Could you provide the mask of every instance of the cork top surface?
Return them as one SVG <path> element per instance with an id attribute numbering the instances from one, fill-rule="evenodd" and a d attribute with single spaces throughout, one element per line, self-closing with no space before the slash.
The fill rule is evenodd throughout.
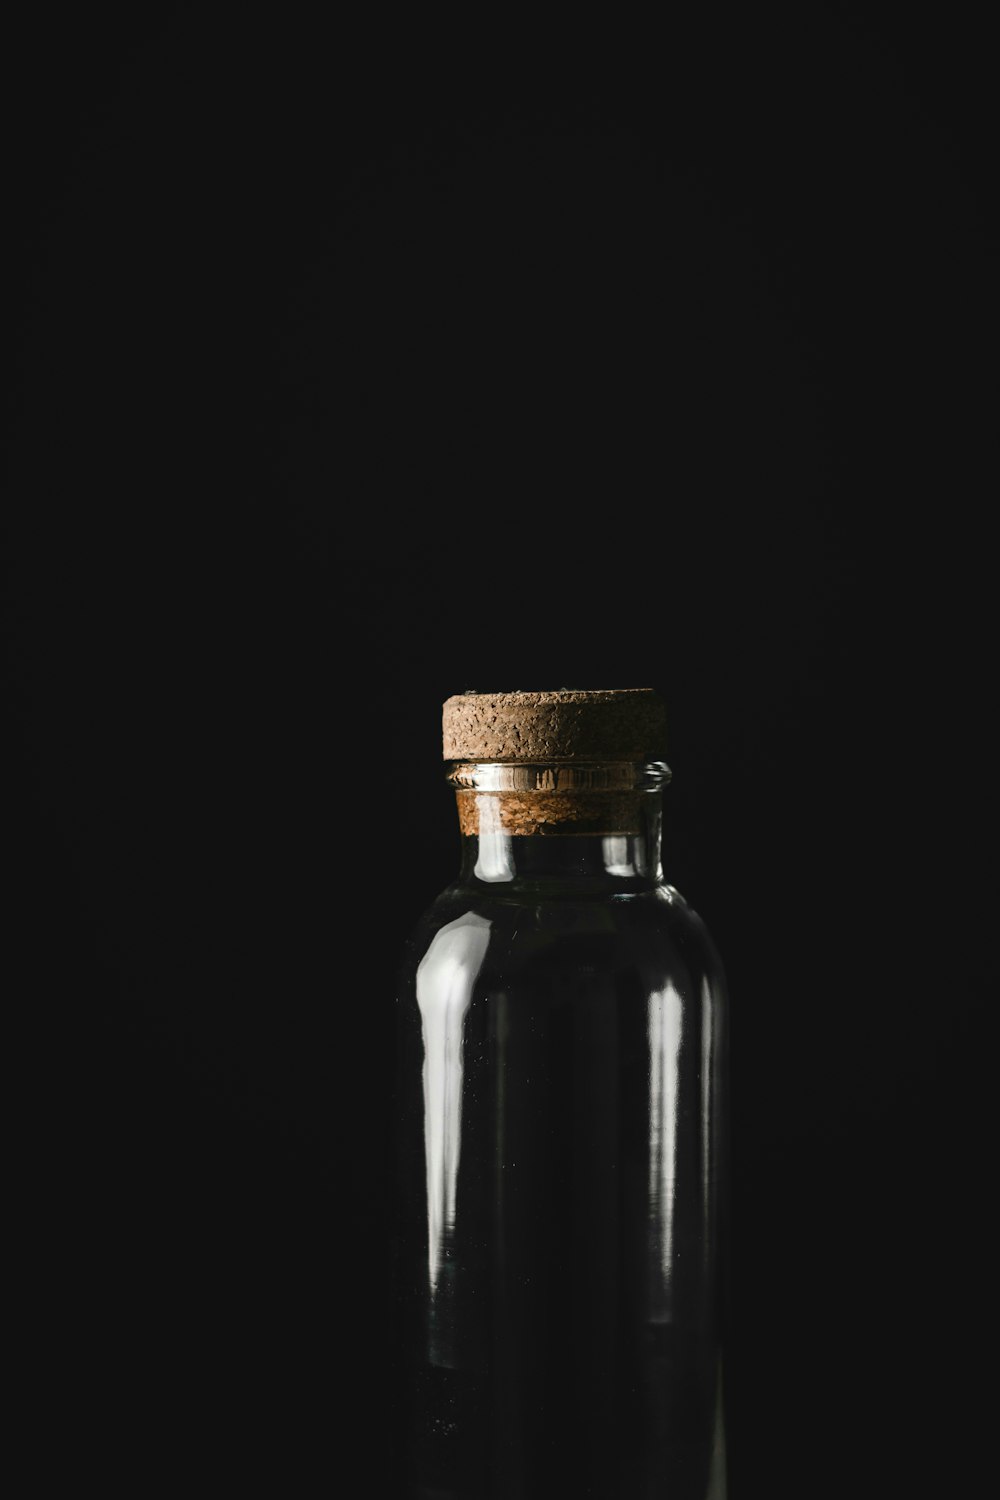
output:
<path id="1" fill-rule="evenodd" d="M 443 705 L 443 756 L 447 760 L 523 761 L 552 761 L 602 758 L 639 761 L 665 753 L 666 707 L 656 692 L 649 688 L 485 692 L 468 691 L 448 698 Z"/>

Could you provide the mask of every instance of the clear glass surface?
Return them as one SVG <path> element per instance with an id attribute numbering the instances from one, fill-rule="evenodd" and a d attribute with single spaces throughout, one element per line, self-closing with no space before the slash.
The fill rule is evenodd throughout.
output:
<path id="1" fill-rule="evenodd" d="M 726 1190 L 726 999 L 722 967 L 704 924 L 662 875 L 659 832 L 662 777 L 638 767 L 640 830 L 616 834 L 512 836 L 497 829 L 464 838 L 461 872 L 426 912 L 406 946 L 399 972 L 396 1144 L 396 1285 L 400 1495 L 428 1500 L 552 1500 L 594 1495 L 606 1500 L 721 1500 L 725 1493 L 722 1377 Z"/>

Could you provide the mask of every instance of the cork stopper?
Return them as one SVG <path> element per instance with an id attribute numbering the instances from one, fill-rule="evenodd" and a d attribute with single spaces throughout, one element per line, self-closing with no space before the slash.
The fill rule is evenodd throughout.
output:
<path id="1" fill-rule="evenodd" d="M 492 692 L 469 691 L 449 697 L 443 705 L 443 756 L 450 761 L 516 762 L 521 761 L 552 763 L 580 760 L 642 761 L 665 753 L 666 716 L 664 703 L 654 690 L 647 688 Z"/>

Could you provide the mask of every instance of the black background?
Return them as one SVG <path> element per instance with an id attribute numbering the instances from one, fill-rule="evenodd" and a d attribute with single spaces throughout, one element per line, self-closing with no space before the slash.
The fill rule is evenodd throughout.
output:
<path id="1" fill-rule="evenodd" d="M 440 766 L 440 703 L 466 687 L 654 686 L 667 698 L 672 733 L 666 872 L 713 929 L 733 992 L 734 1257 L 730 1392 L 734 1496 L 903 1495 L 920 1480 L 951 1496 L 985 1474 L 991 1414 L 977 1356 L 989 1333 L 992 1064 L 985 1019 L 998 980 L 991 930 L 993 569 L 985 522 L 995 503 L 995 91 L 978 13 L 875 6 L 713 11 L 661 32 L 627 12 L 552 20 L 500 11 L 347 20 L 336 11 L 49 13 L 11 29 L 4 55 L 7 405 L 7 703 L 14 711 L 8 963 L 17 1231 L 27 1250 L 15 1297 L 29 1324 L 21 1381 L 37 1473 L 65 1460 L 111 1493 L 313 1493 L 317 1487 L 374 1493 L 386 1468 L 388 1316 L 385 1288 L 393 966 L 403 935 L 457 866 L 458 829 Z"/>

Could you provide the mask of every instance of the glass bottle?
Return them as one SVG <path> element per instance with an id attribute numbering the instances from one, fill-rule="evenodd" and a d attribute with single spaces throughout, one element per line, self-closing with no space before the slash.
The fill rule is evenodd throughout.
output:
<path id="1" fill-rule="evenodd" d="M 457 694 L 444 704 L 444 753 L 458 805 L 463 852 L 457 878 L 434 900 L 405 945 L 398 980 L 395 1211 L 400 1496 L 410 1500 L 647 1500 L 720 1500 L 726 1495 L 722 1379 L 726 1104 L 726 995 L 721 964 L 703 922 L 664 877 L 661 862 L 664 706 L 651 689 Z"/>

